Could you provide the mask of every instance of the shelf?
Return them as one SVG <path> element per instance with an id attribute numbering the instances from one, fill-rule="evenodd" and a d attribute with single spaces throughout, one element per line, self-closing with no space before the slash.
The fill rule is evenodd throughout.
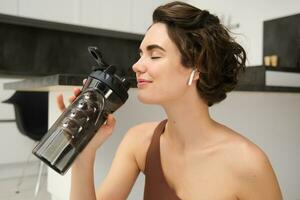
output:
<path id="1" fill-rule="evenodd" d="M 289 75 L 293 75 L 293 79 L 295 74 L 296 76 L 300 75 L 296 69 L 291 70 L 290 68 L 286 68 L 282 70 L 282 67 L 274 68 L 267 67 L 263 66 L 248 66 L 250 67 L 246 67 L 245 73 L 241 74 L 240 79 L 239 77 L 239 82 L 235 90 L 240 91 L 251 91 L 272 92 L 287 92 L 296 93 L 300 92 L 300 87 L 295 87 L 287 86 L 287 83 L 283 83 L 286 85 L 280 85 L 280 83 L 276 82 L 273 81 L 274 85 L 272 85 L 272 80 L 270 80 L 269 72 L 292 72 L 292 71 L 297 73 L 290 73 L 286 74 L 286 73 L 283 74 L 284 76 Z"/>
<path id="2" fill-rule="evenodd" d="M 300 68 L 283 67 L 275 67 L 265 66 L 265 69 L 268 71 L 276 71 L 287 72 L 300 73 Z"/>

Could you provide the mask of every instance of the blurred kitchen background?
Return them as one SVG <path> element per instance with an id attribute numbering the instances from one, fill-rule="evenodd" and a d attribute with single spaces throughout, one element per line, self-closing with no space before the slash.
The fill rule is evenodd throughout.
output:
<path id="1" fill-rule="evenodd" d="M 54 0 L 0 0 L 0 102 L 10 98 L 16 90 L 36 90 L 48 95 L 44 107 L 49 108 L 46 119 L 50 126 L 59 115 L 55 102 L 55 96 L 59 94 L 70 95 L 73 85 L 79 85 L 94 63 L 83 52 L 87 51 L 82 46 L 93 43 L 101 45 L 111 63 L 114 61 L 124 75 L 133 78 L 134 76 L 130 68 L 136 58 L 138 45 L 151 22 L 152 12 L 156 7 L 170 1 L 162 0 Z M 228 94 L 227 99 L 211 108 L 211 114 L 218 121 L 238 131 L 261 147 L 269 157 L 277 176 L 283 193 L 286 200 L 300 200 L 300 155 L 300 24 L 300 2 L 296 0 L 268 0 L 262 1 L 256 0 L 246 1 L 230 0 L 226 1 L 214 0 L 187 0 L 183 2 L 190 3 L 202 9 L 206 9 L 220 17 L 222 21 L 231 31 L 248 53 L 247 70 L 236 90 Z M 40 162 L 30 153 L 36 142 L 28 133 L 24 135 L 17 124 L 18 117 L 12 104 L 0 103 L 0 200 L 29 200 L 33 199 L 52 200 L 63 200 L 69 198 L 70 174 L 62 176 L 45 167 L 40 169 Z M 165 119 L 165 115 L 159 107 L 141 104 L 136 98 L 137 90 L 134 86 L 134 79 L 131 79 L 133 87 L 129 91 L 129 101 L 115 113 L 117 125 L 113 135 L 98 152 L 95 169 L 95 181 L 98 186 L 107 173 L 117 147 L 128 128 L 141 122 Z M 144 177 L 141 173 L 128 199 L 143 199 Z M 42 78 L 54 74 L 76 74 L 66 78 L 60 77 L 56 80 L 65 80 L 77 79 L 70 82 L 48 82 L 58 77 Z M 16 84 L 8 85 L 14 81 Z"/>

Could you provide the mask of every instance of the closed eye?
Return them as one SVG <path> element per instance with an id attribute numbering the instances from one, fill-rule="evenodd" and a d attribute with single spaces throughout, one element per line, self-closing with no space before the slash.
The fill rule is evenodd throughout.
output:
<path id="1" fill-rule="evenodd" d="M 151 59 L 157 59 L 162 58 L 157 56 L 152 56 Z"/>

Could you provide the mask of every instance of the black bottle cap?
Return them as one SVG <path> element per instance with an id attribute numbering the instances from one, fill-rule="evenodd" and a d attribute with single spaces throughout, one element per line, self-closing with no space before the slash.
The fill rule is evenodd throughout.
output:
<path id="1" fill-rule="evenodd" d="M 98 80 L 107 85 L 113 92 L 117 94 L 124 103 L 128 99 L 128 95 L 127 91 L 129 90 L 130 84 L 127 83 L 129 83 L 125 78 L 121 78 L 115 74 L 111 74 L 106 72 L 106 70 L 104 71 L 98 70 L 94 70 L 89 76 Z"/>
<path id="2" fill-rule="evenodd" d="M 94 69 L 94 70 L 89 76 L 98 80 L 107 85 L 112 91 L 118 95 L 123 102 L 127 101 L 128 95 L 127 91 L 128 91 L 130 87 L 130 83 L 124 78 L 119 77 L 116 73 L 116 67 L 112 65 L 108 65 L 104 60 L 101 53 L 98 49 L 97 47 L 88 47 L 88 50 L 98 64 L 98 68 Z"/>
<path id="3" fill-rule="evenodd" d="M 116 67 L 112 65 L 108 67 L 103 71 L 106 73 L 113 75 L 116 71 Z"/>

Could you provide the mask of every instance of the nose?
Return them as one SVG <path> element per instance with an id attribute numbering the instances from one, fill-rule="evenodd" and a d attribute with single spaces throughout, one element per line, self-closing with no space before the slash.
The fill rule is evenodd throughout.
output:
<path id="1" fill-rule="evenodd" d="M 144 61 L 143 63 L 142 57 L 134 64 L 133 64 L 132 68 L 135 73 L 140 74 L 145 72 L 146 71 L 146 67 Z"/>

